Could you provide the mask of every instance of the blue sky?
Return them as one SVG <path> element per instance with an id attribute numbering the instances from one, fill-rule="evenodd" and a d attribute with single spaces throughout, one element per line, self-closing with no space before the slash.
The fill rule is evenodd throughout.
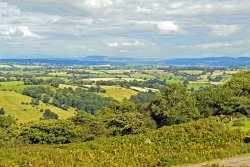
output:
<path id="1" fill-rule="evenodd" d="M 82 57 L 90 55 L 102 55 L 111 56 L 159 58 L 192 57 L 225 56 L 250 56 L 250 0 L 0 0 L 0 58 L 28 58 L 51 57 L 61 57 L 65 58 L 76 57 Z"/>

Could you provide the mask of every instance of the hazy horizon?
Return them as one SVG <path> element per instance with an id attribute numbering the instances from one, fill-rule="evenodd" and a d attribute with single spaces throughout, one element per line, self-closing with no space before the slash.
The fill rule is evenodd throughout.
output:
<path id="1" fill-rule="evenodd" d="M 250 1 L 246 0 L 239 1 L 235 0 L 227 0 L 223 1 L 211 0 L 147 0 L 143 1 L 139 0 L 76 0 L 72 1 L 62 0 L 0 0 L 0 59 L 15 58 L 81 58 L 93 55 L 120 57 L 153 58 L 165 58 L 169 59 L 178 58 L 223 57 L 250 57 Z"/>

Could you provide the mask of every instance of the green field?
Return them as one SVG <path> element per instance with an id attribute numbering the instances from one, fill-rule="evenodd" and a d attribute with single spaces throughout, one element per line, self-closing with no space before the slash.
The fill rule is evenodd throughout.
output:
<path id="1" fill-rule="evenodd" d="M 9 90 L 14 91 L 21 93 L 24 88 L 27 87 L 28 87 L 28 85 L 24 85 L 23 82 L 19 81 L 14 81 L 10 82 L 0 82 L 0 90 L 6 90 L 11 91 Z"/>
<path id="2" fill-rule="evenodd" d="M 185 73 L 192 75 L 197 75 L 202 73 L 204 71 L 198 70 L 183 70 L 178 72 Z"/>
<path id="3" fill-rule="evenodd" d="M 66 77 L 71 76 L 71 74 L 67 74 L 67 72 L 53 72 L 48 74 L 49 76 L 58 77 Z"/>
<path id="4" fill-rule="evenodd" d="M 246 118 L 240 121 L 242 124 L 243 125 L 239 125 L 235 126 L 234 123 L 235 122 L 231 122 L 230 121 L 229 126 L 235 129 L 239 129 L 245 131 L 246 132 L 250 132 L 250 118 L 246 119 L 248 118 Z"/>
<path id="5" fill-rule="evenodd" d="M 27 71 L 17 70 L 15 71 L 3 71 L 4 74 L 21 75 L 33 75 L 42 74 L 42 72 L 40 71 Z"/>
<path id="6" fill-rule="evenodd" d="M 106 90 L 106 93 L 97 93 L 100 95 L 104 97 L 111 97 L 115 99 L 116 100 L 121 101 L 125 98 L 129 99 L 132 95 L 136 95 L 137 93 L 136 91 L 129 89 L 119 87 L 111 86 L 102 86 L 102 88 Z"/>
<path id="7" fill-rule="evenodd" d="M 33 107 L 29 104 L 28 105 L 24 104 L 20 104 L 23 102 L 26 103 L 30 103 L 31 102 L 31 98 L 12 91 L 0 91 L 0 107 L 4 108 L 7 115 L 11 115 L 17 118 L 19 123 L 23 123 L 31 121 L 36 121 L 40 119 L 44 113 L 40 112 L 41 109 L 46 110 L 44 109 L 49 109 L 59 115 L 59 119 L 64 119 L 74 115 L 74 111 L 65 111 L 59 108 L 49 105 L 49 106 L 45 104 L 40 101 L 40 102 L 39 106 Z"/>
<path id="8" fill-rule="evenodd" d="M 131 78 L 145 79 L 154 79 L 155 77 L 151 75 L 139 73 L 135 73 L 129 76 L 133 77 Z"/>
<path id="9" fill-rule="evenodd" d="M 20 93 L 22 92 L 24 88 L 28 87 L 32 87 L 37 86 L 39 85 L 23 85 L 25 84 L 21 81 L 14 81 L 10 82 L 0 82 L 0 90 L 14 91 Z M 43 86 L 48 87 L 52 90 L 55 90 L 55 88 L 51 86 L 47 85 L 43 85 Z"/>
<path id="10" fill-rule="evenodd" d="M 199 90 L 202 86 L 204 88 L 210 86 L 209 84 L 205 82 L 206 83 L 198 82 L 189 82 L 188 86 L 186 87 L 189 89 L 194 88 L 194 90 Z"/>

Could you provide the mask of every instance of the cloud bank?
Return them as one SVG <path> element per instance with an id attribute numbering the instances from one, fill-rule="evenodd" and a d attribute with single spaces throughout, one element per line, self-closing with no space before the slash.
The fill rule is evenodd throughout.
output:
<path id="1" fill-rule="evenodd" d="M 244 0 L 240 1 L 234 0 L 225 0 L 221 1 L 213 0 L 148 0 L 144 1 L 138 0 L 73 0 L 75 1 L 63 0 L 0 0 L 0 55 L 2 58 L 11 57 L 21 57 L 24 55 L 49 55 L 53 57 L 81 57 L 89 55 L 125 56 L 130 57 L 136 56 L 141 57 L 163 57 L 167 58 L 180 57 L 225 56 L 250 56 L 250 41 L 248 40 L 250 36 L 250 0 Z"/>

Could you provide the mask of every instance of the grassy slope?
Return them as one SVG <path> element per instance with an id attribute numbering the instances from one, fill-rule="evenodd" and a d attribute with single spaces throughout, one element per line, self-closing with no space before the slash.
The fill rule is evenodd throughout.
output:
<path id="1" fill-rule="evenodd" d="M 9 90 L 7 91 L 11 90 L 19 92 L 19 93 L 23 91 L 22 90 L 26 87 L 28 87 L 22 83 L 24 82 L 18 81 L 13 81 L 11 82 L 0 82 L 0 90 Z"/>
<path id="2" fill-rule="evenodd" d="M 190 123 L 168 127 L 164 127 L 158 130 L 152 131 L 145 134 L 125 136 L 124 137 L 102 138 L 93 141 L 80 144 L 59 145 L 51 146 L 32 146 L 9 148 L 0 148 L 0 165 L 9 166 L 16 166 L 14 165 L 26 166 L 87 166 L 167 166 L 198 163 L 210 160 L 230 157 L 250 152 L 250 148 L 249 145 L 243 143 L 244 135 L 242 132 L 224 127 L 219 123 L 214 120 L 208 119 Z M 144 142 L 148 138 L 154 143 L 146 144 Z"/>
<path id="3" fill-rule="evenodd" d="M 48 106 L 45 104 L 41 102 L 40 101 L 40 105 L 36 107 L 32 107 L 31 105 L 21 104 L 22 102 L 29 103 L 31 102 L 31 98 L 12 91 L 0 91 L 0 107 L 3 107 L 8 115 L 12 115 L 17 118 L 18 118 L 18 122 L 22 123 L 32 121 L 39 120 L 42 116 L 44 114 L 39 111 L 42 109 L 51 109 L 51 110 L 59 115 L 59 119 L 64 119 L 74 115 L 74 112 L 72 111 L 65 111 L 61 109 L 50 105 L 51 106 Z"/>
<path id="4" fill-rule="evenodd" d="M 9 82 L 0 82 L 0 90 L 15 91 L 19 93 L 21 93 L 22 92 L 24 88 L 29 87 L 40 86 L 42 85 L 23 85 L 25 84 L 21 81 L 13 81 Z M 50 89 L 55 91 L 56 88 L 53 87 L 48 85 L 43 85 L 41 86 L 49 87 Z"/>

